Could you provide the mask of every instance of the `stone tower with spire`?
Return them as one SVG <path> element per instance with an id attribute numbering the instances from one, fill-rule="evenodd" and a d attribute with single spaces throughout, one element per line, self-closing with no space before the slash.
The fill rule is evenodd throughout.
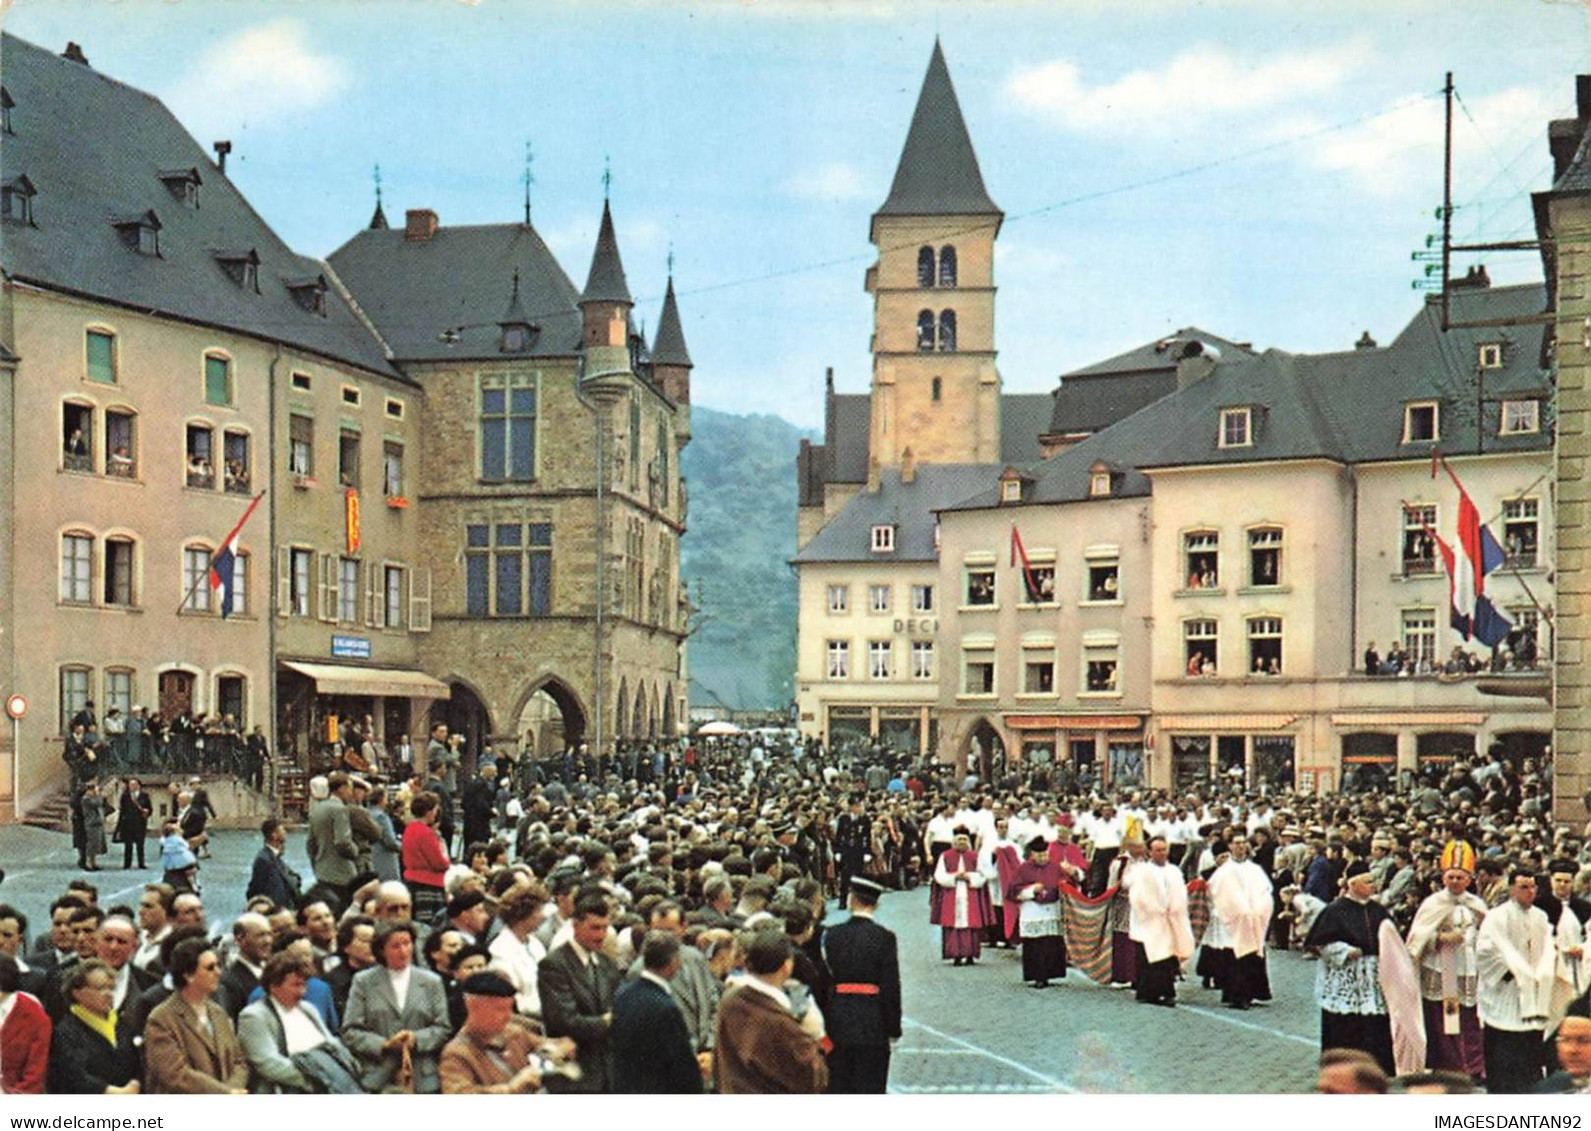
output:
<path id="1" fill-rule="evenodd" d="M 866 271 L 866 289 L 874 297 L 873 368 L 869 443 L 870 461 L 875 467 L 899 466 L 908 448 L 915 463 L 994 463 L 1000 459 L 1000 384 L 994 340 L 995 293 L 992 252 L 1004 215 L 988 195 L 940 44 L 936 41 L 889 195 L 872 217 L 870 241 L 878 248 L 878 261 Z"/>
<path id="2" fill-rule="evenodd" d="M 673 280 L 670 274 L 662 311 L 651 354 L 654 377 L 662 392 L 676 407 L 675 433 L 677 444 L 682 449 L 691 437 L 690 376 L 693 365 L 685 340 L 675 295 Z"/>

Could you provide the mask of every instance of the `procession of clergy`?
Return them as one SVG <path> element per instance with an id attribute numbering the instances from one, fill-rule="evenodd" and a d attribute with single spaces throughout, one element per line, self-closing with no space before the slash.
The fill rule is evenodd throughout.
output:
<path id="1" fill-rule="evenodd" d="M 1307 924 L 1302 943 L 1319 962 L 1316 984 L 1323 1054 L 1356 1049 L 1389 1076 L 1426 1073 L 1473 1081 L 1496 1094 L 1586 1087 L 1584 1080 L 1558 1072 L 1550 1089 L 1543 1083 L 1555 1065 L 1552 1039 L 1562 1025 L 1577 1044 L 1590 1040 L 1591 963 L 1583 951 L 1591 905 L 1571 893 L 1578 865 L 1563 859 L 1548 866 L 1553 894 L 1539 893 L 1536 874 L 1523 868 L 1507 873 L 1507 897 L 1493 907 L 1471 891 L 1478 860 L 1470 843 L 1453 839 L 1440 856 L 1442 888 L 1421 901 L 1406 939 L 1381 901 L 1370 863 L 1354 859 L 1343 871 L 1341 895 L 1323 906 L 1307 894 L 1293 896 L 1288 916 Z M 1000 828 L 990 851 L 972 822 L 958 824 L 935 865 L 931 918 L 943 931 L 943 956 L 959 966 L 977 961 L 986 937 L 1003 946 L 1020 939 L 1024 980 L 1041 989 L 1067 973 L 1068 942 L 1087 953 L 1086 973 L 1117 987 L 1132 986 L 1138 1003 L 1175 1008 L 1178 982 L 1199 943 L 1190 891 L 1207 900 L 1207 921 L 1194 974 L 1221 991 L 1223 1004 L 1241 1011 L 1271 999 L 1265 952 L 1279 901 L 1269 874 L 1251 858 L 1250 838 L 1241 830 L 1207 845 L 1208 878 L 1186 880 L 1166 836 L 1144 838 L 1138 818 L 1127 817 L 1119 850 L 1095 844 L 1090 864 L 1064 822 L 1048 823 L 1021 842 L 1025 860 Z M 1080 831 L 1110 834 L 1112 811 L 1104 821 L 1085 811 L 1076 818 Z"/>

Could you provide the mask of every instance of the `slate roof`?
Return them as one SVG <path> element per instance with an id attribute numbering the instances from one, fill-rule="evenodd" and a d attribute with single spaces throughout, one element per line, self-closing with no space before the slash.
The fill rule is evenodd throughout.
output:
<path id="1" fill-rule="evenodd" d="M 1040 439 L 1052 414 L 1053 393 L 1001 394 L 1001 441 L 1000 456 L 1002 463 L 1025 464 L 1036 462 L 1041 458 Z"/>
<path id="2" fill-rule="evenodd" d="M 791 560 L 797 564 L 828 562 L 930 562 L 938 559 L 934 542 L 935 512 L 968 495 L 999 474 L 1000 465 L 918 465 L 913 482 L 903 483 L 898 468 L 883 469 L 878 491 L 861 490 Z M 871 551 L 872 527 L 884 524 L 896 525 L 895 550 L 883 554 Z"/>
<path id="3" fill-rule="evenodd" d="M 1115 496 L 1149 493 L 1147 471 L 1167 467 L 1253 463 L 1320 458 L 1346 463 L 1430 459 L 1431 443 L 1403 444 L 1404 408 L 1408 402 L 1430 399 L 1441 402 L 1439 450 L 1445 455 L 1552 450 L 1551 376 L 1539 367 L 1542 326 L 1440 330 L 1440 307 L 1428 301 L 1388 347 L 1318 355 L 1297 355 L 1274 349 L 1221 364 L 1211 376 L 1168 395 L 1033 469 L 1037 481 L 1024 505 L 1086 500 L 1090 467 L 1100 459 L 1124 470 Z M 1453 322 L 1539 313 L 1545 301 L 1542 285 L 1454 291 L 1451 310 Z M 1518 436 L 1497 436 L 1498 405 L 1493 398 L 1512 393 L 1542 400 L 1541 432 Z M 1222 448 L 1216 443 L 1221 408 L 1251 406 L 1255 441 L 1247 447 Z M 1476 430 L 1477 362 L 1481 343 L 1504 343 L 1503 367 L 1482 374 L 1487 405 L 1481 437 Z M 980 491 L 946 510 L 981 509 L 999 505 L 996 475 L 990 475 Z"/>
<path id="4" fill-rule="evenodd" d="M 520 274 L 521 301 L 528 320 L 541 328 L 524 357 L 568 357 L 577 354 L 582 330 L 577 291 L 535 228 L 517 224 L 439 226 L 431 240 L 407 241 L 403 229 L 363 229 L 332 254 L 328 260 L 401 362 L 501 358 L 499 322 L 516 269 Z M 457 328 L 459 340 L 451 345 L 438 340 L 439 333 Z"/>
<path id="5" fill-rule="evenodd" d="M 43 287 L 277 342 L 389 376 L 398 376 L 376 338 L 335 291 L 327 293 L 324 317 L 302 307 L 289 292 L 283 281 L 322 274 L 324 265 L 287 247 L 164 105 L 151 96 L 13 36 L 0 36 L 0 65 L 13 106 L 13 133 L 0 138 L 0 179 L 26 176 L 36 188 L 33 226 L 6 221 L 0 241 L 0 266 L 9 277 Z M 126 244 L 112 220 L 152 211 L 159 219 L 159 256 L 144 255 Z M 260 256 L 258 294 L 233 282 L 214 250 L 254 248 Z M 160 179 L 161 171 L 199 169 L 198 208 L 181 203 Z"/>
<path id="6" fill-rule="evenodd" d="M 605 200 L 599 233 L 585 287 L 580 297 L 580 302 L 618 302 L 633 305 L 619 252 L 609 203 Z"/>
<path id="7" fill-rule="evenodd" d="M 1582 136 L 1580 144 L 1575 154 L 1553 186 L 1553 193 L 1582 193 L 1591 192 L 1591 128 Z"/>
<path id="8" fill-rule="evenodd" d="M 972 144 L 939 43 L 937 38 L 889 195 L 874 215 L 1004 215 L 987 194 Z"/>
<path id="9" fill-rule="evenodd" d="M 1049 434 L 1062 435 L 1095 432 L 1149 405 L 1176 390 L 1175 343 L 1196 340 L 1217 346 L 1223 361 L 1254 356 L 1252 348 L 1195 327 L 1184 327 L 1165 337 L 1141 345 L 1117 355 L 1063 375 L 1053 400 L 1053 409 L 1047 430 Z"/>
<path id="10" fill-rule="evenodd" d="M 663 307 L 651 352 L 651 358 L 654 366 L 693 367 L 685 340 L 676 301 L 672 277 L 668 281 Z"/>

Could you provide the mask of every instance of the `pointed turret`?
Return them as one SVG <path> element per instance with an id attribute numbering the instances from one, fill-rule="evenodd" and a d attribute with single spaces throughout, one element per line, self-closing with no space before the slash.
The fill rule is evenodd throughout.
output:
<path id="1" fill-rule="evenodd" d="M 956 95 L 940 44 L 937 38 L 889 196 L 874 216 L 879 216 L 1004 215 L 987 194 L 973 147 Z"/>
<path id="2" fill-rule="evenodd" d="M 693 366 L 686 343 L 678 310 L 671 274 L 668 280 L 662 313 L 653 345 L 651 358 L 655 377 L 664 394 L 676 407 L 676 441 L 682 447 L 690 440 L 690 373 Z"/>
<path id="3" fill-rule="evenodd" d="M 633 301 L 628 290 L 609 205 L 605 198 L 600 229 L 586 285 L 579 301 L 582 318 L 582 348 L 585 354 L 587 376 L 631 372 L 633 365 L 630 343 L 630 313 Z"/>
<path id="4" fill-rule="evenodd" d="M 379 196 L 375 208 L 372 218 L 369 224 L 369 229 L 374 230 L 386 230 L 390 227 L 384 212 Z"/>

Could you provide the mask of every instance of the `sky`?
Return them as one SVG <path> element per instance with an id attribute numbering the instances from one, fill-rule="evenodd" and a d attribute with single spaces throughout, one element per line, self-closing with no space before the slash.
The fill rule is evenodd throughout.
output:
<path id="1" fill-rule="evenodd" d="M 1582 0 L 1083 2 L 922 2 L 509 0 L 0 0 L 6 31 L 58 51 L 76 40 L 97 70 L 161 97 L 201 143 L 231 139 L 228 174 L 296 251 L 325 257 L 370 220 L 378 163 L 387 214 L 396 225 L 407 208 L 434 208 L 443 225 L 518 221 L 523 211 L 526 142 L 533 148 L 532 220 L 577 286 L 584 283 L 601 213 L 604 169 L 638 320 L 655 329 L 671 255 L 698 403 L 726 411 L 775 413 L 803 426 L 821 425 L 824 368 L 833 366 L 840 391 L 866 391 L 870 377 L 869 218 L 886 197 L 936 35 L 940 37 L 990 194 L 1006 213 L 996 257 L 998 365 L 1008 392 L 1050 391 L 1064 373 L 1190 324 L 1233 340 L 1305 352 L 1348 348 L 1364 330 L 1387 342 L 1421 302 L 1412 255 L 1440 225 L 1444 71 L 1455 72 L 1455 237 L 1466 242 L 1530 237 L 1529 193 L 1548 187 L 1547 120 L 1573 114 L 1574 74 L 1591 71 L 1591 5 Z M 1534 254 L 1493 254 L 1485 259 L 1495 282 L 1540 280 Z"/>

